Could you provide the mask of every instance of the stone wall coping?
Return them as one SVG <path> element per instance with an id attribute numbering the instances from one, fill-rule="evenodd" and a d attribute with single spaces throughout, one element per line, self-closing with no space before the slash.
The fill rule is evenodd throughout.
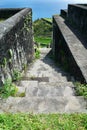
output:
<path id="1" fill-rule="evenodd" d="M 27 12 L 29 12 L 33 9 L 29 8 L 16 8 L 17 11 L 18 10 L 20 11 L 11 17 L 0 23 L 0 39 L 4 37 L 3 36 L 13 28 L 16 24 L 20 22 L 21 19 L 24 19 L 27 14 Z M 16 10 L 15 9 L 12 9 L 12 10 Z M 5 9 L 0 9 L 3 10 Z M 10 9 L 11 11 L 11 7 Z M 8 10 L 8 9 L 7 8 L 7 10 Z"/>
<path id="2" fill-rule="evenodd" d="M 78 8 L 83 8 L 81 9 L 87 10 L 87 6 L 84 6 L 84 4 L 68 4 L 68 6 L 71 5 L 69 6 L 74 6 Z"/>
<path id="3" fill-rule="evenodd" d="M 87 51 L 85 47 L 84 47 L 80 41 L 75 35 L 64 22 L 64 19 L 61 17 L 57 15 L 54 15 L 54 18 L 60 30 L 62 35 L 63 35 L 63 37 L 65 40 L 67 44 L 67 45 L 69 48 L 73 56 L 73 57 L 75 60 L 82 73 L 82 74 L 84 77 L 87 83 Z"/>

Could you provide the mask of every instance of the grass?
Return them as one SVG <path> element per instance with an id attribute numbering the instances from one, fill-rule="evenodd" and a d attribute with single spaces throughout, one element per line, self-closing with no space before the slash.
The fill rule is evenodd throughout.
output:
<path id="1" fill-rule="evenodd" d="M 82 96 L 87 99 L 87 84 L 82 84 L 78 82 L 75 83 L 76 89 L 75 87 L 76 93 L 77 96 Z"/>
<path id="2" fill-rule="evenodd" d="M 39 36 L 41 37 L 34 37 L 35 41 L 36 42 L 40 44 L 40 47 L 47 47 L 51 42 L 51 37 L 45 37 Z"/>
<path id="3" fill-rule="evenodd" d="M 16 97 L 25 97 L 25 92 L 23 92 L 19 93 L 18 87 L 13 83 L 11 79 L 6 79 L 5 82 L 1 88 L 0 86 L 0 98 L 5 99 L 9 97 L 9 96 Z"/>
<path id="4" fill-rule="evenodd" d="M 18 113 L 20 114 L 0 114 L 0 130 L 87 130 L 87 114 L 50 114 L 46 115 L 42 114 L 38 115 L 28 114 L 24 114 Z"/>
<path id="5" fill-rule="evenodd" d="M 35 59 L 39 59 L 40 57 L 40 52 L 39 48 L 36 48 L 35 57 Z"/>
<path id="6" fill-rule="evenodd" d="M 18 91 L 18 90 L 15 84 L 14 85 L 10 79 L 6 79 L 4 84 L 3 87 L 0 87 L 0 97 L 3 98 L 8 98 L 10 96 L 15 96 Z"/>

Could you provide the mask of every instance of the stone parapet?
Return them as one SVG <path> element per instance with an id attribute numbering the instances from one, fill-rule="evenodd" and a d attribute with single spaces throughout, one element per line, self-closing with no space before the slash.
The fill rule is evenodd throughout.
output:
<path id="1" fill-rule="evenodd" d="M 68 67 L 68 71 L 78 80 L 82 81 L 83 82 L 87 82 L 87 51 L 85 47 L 84 47 L 80 41 L 75 35 L 69 28 L 65 23 L 64 19 L 57 15 L 56 15 L 54 16 L 53 17 L 53 53 L 57 61 L 61 62 L 64 65 L 62 66 L 66 66 Z"/>
<path id="2" fill-rule="evenodd" d="M 5 19 L 4 18 L 6 19 L 0 23 L 0 83 L 4 82 L 4 79 L 9 78 L 11 78 L 13 76 L 14 70 L 18 71 L 22 71 L 26 65 L 32 61 L 33 55 L 33 44 L 32 23 L 32 10 L 29 8 L 24 8 L 22 9 L 0 9 L 1 12 L 4 13 L 4 17 L 0 17 L 1 19 Z M 6 17 L 5 16 L 6 14 Z M 9 17 L 10 16 L 12 17 Z"/>

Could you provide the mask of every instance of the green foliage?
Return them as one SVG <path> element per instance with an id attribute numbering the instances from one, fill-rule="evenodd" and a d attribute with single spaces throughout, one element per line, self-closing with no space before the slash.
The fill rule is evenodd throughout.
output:
<path id="1" fill-rule="evenodd" d="M 87 98 L 87 84 L 82 84 L 78 82 L 75 83 L 76 89 L 75 87 L 76 93 L 76 95 L 81 96 L 85 96 L 83 97 Z"/>
<path id="2" fill-rule="evenodd" d="M 21 79 L 22 75 L 20 71 L 16 69 L 14 69 L 13 72 L 12 79 L 13 81 L 17 81 Z"/>
<path id="3" fill-rule="evenodd" d="M 28 114 L 24 114 L 18 113 L 20 114 L 0 114 L 0 129 L 3 130 L 87 130 L 87 114 L 47 114 L 49 115 L 42 114 L 38 115 Z"/>
<path id="4" fill-rule="evenodd" d="M 42 19 L 39 19 L 33 22 L 34 31 L 34 35 L 35 41 L 36 42 L 40 43 L 40 46 L 43 47 L 47 47 L 47 45 L 51 43 L 52 29 L 52 25 L 51 25 Z"/>
<path id="5" fill-rule="evenodd" d="M 7 79 L 4 84 L 3 87 L 0 88 L 0 97 L 5 98 L 9 97 L 10 96 L 15 96 L 18 90 L 16 86 L 15 87 L 15 83 L 14 85 L 10 79 Z"/>
<path id="6" fill-rule="evenodd" d="M 37 47 L 35 50 L 36 50 L 35 53 L 35 58 L 38 59 L 40 58 L 40 51 Z"/>
<path id="7" fill-rule="evenodd" d="M 45 21 L 41 19 L 39 19 L 33 22 L 34 32 L 34 36 L 49 36 L 49 38 L 52 34 L 52 25 L 51 25 Z"/>
<path id="8" fill-rule="evenodd" d="M 40 44 L 40 47 L 47 47 L 51 42 L 51 38 L 49 37 L 45 37 L 41 36 L 39 37 L 34 37 L 35 41 L 36 42 Z"/>

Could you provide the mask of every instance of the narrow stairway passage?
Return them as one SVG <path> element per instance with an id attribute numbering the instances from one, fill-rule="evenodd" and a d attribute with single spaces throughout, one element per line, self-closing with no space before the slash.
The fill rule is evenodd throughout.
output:
<path id="1" fill-rule="evenodd" d="M 86 110 L 87 103 L 84 99 L 83 97 L 75 96 L 74 91 L 74 86 L 72 82 L 67 80 L 67 76 L 65 72 L 64 72 L 59 68 L 55 65 L 54 61 L 48 57 L 48 52 L 49 54 L 50 50 L 49 48 L 42 48 L 41 51 L 41 55 L 40 59 L 35 60 L 33 64 L 29 67 L 24 78 L 20 81 L 20 83 L 18 87 L 19 88 L 19 92 L 25 92 L 25 97 L 9 97 L 8 99 L 0 101 L 0 111 L 3 112 L 10 112 L 14 113 L 21 112 L 25 112 L 42 113 L 67 113 L 80 112 L 87 113 L 87 108 Z"/>

